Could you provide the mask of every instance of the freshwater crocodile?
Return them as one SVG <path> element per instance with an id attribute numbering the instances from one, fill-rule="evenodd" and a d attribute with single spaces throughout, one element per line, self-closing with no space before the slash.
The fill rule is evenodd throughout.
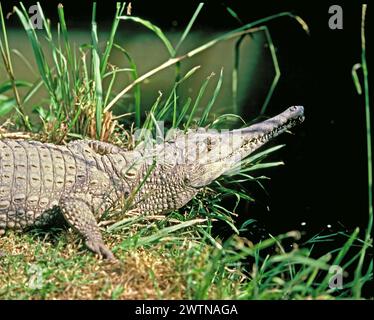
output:
<path id="1" fill-rule="evenodd" d="M 104 243 L 97 222 L 102 214 L 127 199 L 131 198 L 131 209 L 141 214 L 165 214 L 183 206 L 193 198 L 201 188 L 207 185 L 229 170 L 242 159 L 276 136 L 304 120 L 304 109 L 300 106 L 294 106 L 274 117 L 242 129 L 222 132 L 211 132 L 200 128 L 186 132 L 178 130 L 164 141 L 150 147 L 143 143 L 133 150 L 127 150 L 108 143 L 90 140 L 83 140 L 71 142 L 65 146 L 18 139 L 0 139 L 0 235 L 4 235 L 6 229 L 26 230 L 34 226 L 50 225 L 57 217 L 61 217 L 80 234 L 84 237 L 87 247 L 100 256 L 113 260 L 114 256 Z"/>

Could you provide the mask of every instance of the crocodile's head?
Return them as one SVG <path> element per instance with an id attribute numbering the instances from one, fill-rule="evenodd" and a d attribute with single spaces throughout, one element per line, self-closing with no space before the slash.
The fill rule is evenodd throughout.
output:
<path id="1" fill-rule="evenodd" d="M 181 207 L 189 201 L 200 188 L 207 185 L 234 167 L 243 159 L 270 140 L 304 120 L 304 108 L 300 106 L 293 106 L 276 116 L 262 122 L 241 129 L 221 131 L 208 130 L 201 128 L 185 132 L 180 130 L 169 132 L 165 142 L 152 147 L 149 154 L 152 158 L 156 157 L 156 168 L 143 185 L 137 197 L 138 206 L 141 211 L 164 213 Z M 145 148 L 140 152 L 145 155 Z M 144 177 L 144 172 L 140 175 Z"/>
<path id="2" fill-rule="evenodd" d="M 173 138 L 158 150 L 158 155 L 162 155 L 167 163 L 177 164 L 190 168 L 188 178 L 190 186 L 197 188 L 202 187 L 207 185 L 234 167 L 240 161 L 273 138 L 304 120 L 304 108 L 301 106 L 293 106 L 276 116 L 262 122 L 240 129 L 228 131 L 229 130 L 219 132 L 200 128 L 196 130 L 185 133 L 178 131 Z"/>

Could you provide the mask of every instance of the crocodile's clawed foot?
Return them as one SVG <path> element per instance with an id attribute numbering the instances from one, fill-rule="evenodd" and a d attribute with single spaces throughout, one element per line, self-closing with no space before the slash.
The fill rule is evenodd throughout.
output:
<path id="1" fill-rule="evenodd" d="M 118 260 L 110 250 L 110 249 L 107 248 L 104 243 L 100 242 L 95 242 L 91 240 L 87 240 L 86 242 L 86 246 L 92 251 L 98 254 L 99 256 L 104 258 L 110 261 L 111 262 L 118 262 Z"/>

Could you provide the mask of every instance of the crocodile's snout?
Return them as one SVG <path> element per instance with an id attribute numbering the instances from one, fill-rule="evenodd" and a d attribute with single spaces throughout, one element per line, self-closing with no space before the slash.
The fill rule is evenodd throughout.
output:
<path id="1" fill-rule="evenodd" d="M 304 107 L 302 106 L 292 106 L 286 110 L 285 113 L 289 112 L 290 115 L 288 116 L 286 115 L 287 118 L 295 119 L 299 121 L 299 123 L 303 122 L 305 119 L 304 111 Z"/>

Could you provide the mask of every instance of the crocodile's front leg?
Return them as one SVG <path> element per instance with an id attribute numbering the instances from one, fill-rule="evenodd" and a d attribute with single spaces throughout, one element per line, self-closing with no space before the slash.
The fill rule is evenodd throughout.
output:
<path id="1" fill-rule="evenodd" d="M 88 203 L 81 199 L 73 195 L 61 199 L 60 204 L 61 210 L 64 217 L 68 223 L 84 237 L 85 243 L 89 249 L 96 253 L 101 257 L 114 261 L 116 261 L 116 259 L 112 252 L 107 247 L 102 240 L 102 236 L 93 213 Z"/>

